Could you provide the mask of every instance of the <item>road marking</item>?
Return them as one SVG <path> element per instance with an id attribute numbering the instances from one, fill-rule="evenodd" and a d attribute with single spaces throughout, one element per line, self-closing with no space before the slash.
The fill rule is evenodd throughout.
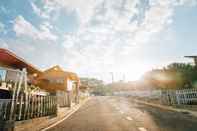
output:
<path id="1" fill-rule="evenodd" d="M 42 131 L 46 131 L 51 128 L 56 126 L 57 125 L 61 123 L 68 118 L 78 110 L 79 110 L 79 108 L 83 106 L 83 104 L 84 106 L 86 102 L 90 100 L 90 98 L 88 98 L 81 103 L 81 104 L 74 108 L 72 109 L 74 110 L 72 110 L 62 119 L 47 127 L 43 129 L 40 130 Z"/>
<path id="2" fill-rule="evenodd" d="M 126 119 L 130 121 L 133 120 L 131 117 L 127 116 Z"/>
<path id="3" fill-rule="evenodd" d="M 148 130 L 143 127 L 142 127 L 137 128 L 141 131 L 146 131 Z"/>

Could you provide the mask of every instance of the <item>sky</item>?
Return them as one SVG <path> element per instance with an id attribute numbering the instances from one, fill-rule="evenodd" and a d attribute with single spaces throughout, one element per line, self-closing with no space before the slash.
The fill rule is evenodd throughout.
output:
<path id="1" fill-rule="evenodd" d="M 124 78 L 129 81 L 138 79 L 145 72 L 154 68 L 159 68 L 173 62 L 192 62 L 192 60 L 184 58 L 185 55 L 197 55 L 197 4 L 197 0 L 0 0 L 0 48 L 7 48 L 34 65 L 43 70 L 55 65 L 59 65 L 66 70 L 75 72 L 84 77 L 95 77 L 109 82 L 111 79 L 111 72 L 113 72 L 115 80 L 119 80 Z"/>

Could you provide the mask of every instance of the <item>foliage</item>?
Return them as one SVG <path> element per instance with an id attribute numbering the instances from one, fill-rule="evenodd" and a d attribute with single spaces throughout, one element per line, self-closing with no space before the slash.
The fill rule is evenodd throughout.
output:
<path id="1" fill-rule="evenodd" d="M 197 70 L 194 66 L 190 64 L 180 63 L 173 63 L 162 69 L 157 69 L 147 72 L 144 76 L 144 80 L 155 87 L 165 89 L 177 89 L 190 88 L 194 88 L 197 80 Z"/>
<path id="2" fill-rule="evenodd" d="M 84 86 L 88 86 L 91 94 L 98 95 L 103 95 L 101 96 L 106 95 L 110 95 L 111 93 L 110 88 L 106 87 L 103 81 L 101 80 L 100 80 L 93 78 L 81 78 L 81 84 Z"/>

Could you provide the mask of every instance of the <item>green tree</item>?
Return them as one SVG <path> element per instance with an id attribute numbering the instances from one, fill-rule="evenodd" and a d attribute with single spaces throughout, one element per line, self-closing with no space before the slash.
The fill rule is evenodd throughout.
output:
<path id="1" fill-rule="evenodd" d="M 81 84 L 89 87 L 90 91 L 91 94 L 98 95 L 110 95 L 111 93 L 110 89 L 106 86 L 102 80 L 100 80 L 93 78 L 81 78 Z"/>
<path id="2" fill-rule="evenodd" d="M 151 85 L 152 85 L 155 87 L 165 89 L 177 89 L 190 88 L 194 88 L 196 84 L 195 84 L 197 81 L 197 71 L 195 67 L 193 65 L 184 63 L 173 63 L 167 66 L 162 69 L 155 69 L 146 73 L 144 76 L 145 81 Z"/>

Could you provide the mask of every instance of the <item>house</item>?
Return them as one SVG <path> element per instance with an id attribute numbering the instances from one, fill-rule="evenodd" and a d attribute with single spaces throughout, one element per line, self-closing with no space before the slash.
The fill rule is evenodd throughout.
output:
<path id="1" fill-rule="evenodd" d="M 41 72 L 41 71 L 32 65 L 28 63 L 23 59 L 17 56 L 9 50 L 0 48 L 0 99 L 6 99 L 11 98 L 11 92 L 14 87 L 14 83 L 19 82 L 20 80 L 20 72 L 21 74 L 23 69 L 27 74 L 27 81 L 30 85 L 31 83 L 31 78 L 36 74 L 40 74 Z M 39 92 L 43 94 L 44 93 L 40 90 L 36 90 Z"/>
<path id="2" fill-rule="evenodd" d="M 65 71 L 61 68 L 59 66 L 55 66 L 44 71 L 42 71 L 37 68 L 23 59 L 17 56 L 9 50 L 0 48 L 0 108 L 2 113 L 0 113 L 0 121 L 20 121 L 27 120 L 35 118 L 50 116 L 56 116 L 62 114 L 66 109 L 60 107 L 70 107 L 74 104 L 78 104 L 79 100 L 79 87 L 80 81 L 76 73 Z"/>
<path id="3" fill-rule="evenodd" d="M 37 77 L 37 81 L 35 84 L 42 88 L 44 88 L 51 92 L 56 92 L 57 97 L 58 99 L 58 103 L 60 107 L 70 106 L 75 103 L 76 105 L 79 101 L 79 87 L 80 81 L 76 73 L 70 72 L 65 71 L 58 65 L 44 71 L 41 75 Z"/>
<path id="4" fill-rule="evenodd" d="M 33 87 L 29 85 L 33 85 L 35 89 L 34 94 L 42 95 L 47 94 L 53 95 L 57 95 L 58 103 L 61 107 L 70 106 L 75 103 L 77 104 L 79 101 L 79 85 L 80 81 L 76 73 L 65 71 L 61 68 L 59 66 L 55 66 L 44 71 L 42 71 L 37 68 L 23 59 L 17 56 L 13 53 L 6 49 L 4 49 L 0 48 L 0 99 L 5 98 L 10 98 L 11 94 L 10 93 L 13 87 L 15 82 L 19 81 L 20 77 L 18 72 L 17 74 L 16 69 L 19 73 L 23 70 L 25 71 L 27 75 L 27 79 L 26 80 L 28 84 L 28 88 L 29 88 Z"/>

